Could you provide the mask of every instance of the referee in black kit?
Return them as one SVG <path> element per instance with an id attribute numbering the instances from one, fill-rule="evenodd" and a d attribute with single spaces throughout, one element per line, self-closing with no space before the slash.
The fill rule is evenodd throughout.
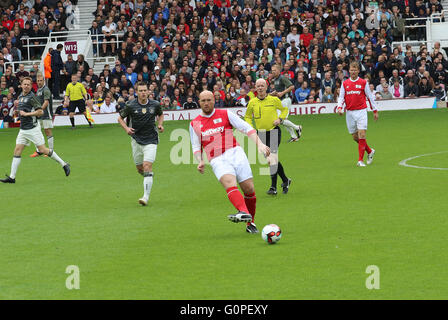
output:
<path id="1" fill-rule="evenodd" d="M 86 105 L 85 101 L 87 100 L 87 92 L 83 84 L 79 83 L 77 74 L 71 74 L 71 82 L 67 86 L 65 94 L 65 106 L 69 105 L 68 106 L 69 114 L 70 121 L 73 129 L 75 129 L 75 117 L 74 119 L 76 109 L 83 113 L 88 123 L 90 128 L 92 128 L 91 122 L 87 119 L 86 112 Z"/>

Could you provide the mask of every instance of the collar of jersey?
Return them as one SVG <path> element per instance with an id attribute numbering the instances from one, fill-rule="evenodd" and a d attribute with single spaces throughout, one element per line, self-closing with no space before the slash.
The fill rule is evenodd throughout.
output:
<path id="1" fill-rule="evenodd" d="M 354 80 L 353 81 L 350 77 L 349 79 L 353 82 L 355 82 L 359 80 L 359 76 Z"/>
<path id="2" fill-rule="evenodd" d="M 216 109 L 214 109 L 212 113 L 209 115 L 205 115 L 202 111 L 201 115 L 202 117 L 209 118 L 213 116 L 215 112 Z"/>

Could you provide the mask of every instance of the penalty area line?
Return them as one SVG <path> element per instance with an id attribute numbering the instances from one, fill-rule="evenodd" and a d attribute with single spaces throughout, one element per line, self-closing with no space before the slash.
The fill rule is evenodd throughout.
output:
<path id="1" fill-rule="evenodd" d="M 407 162 L 412 160 L 415 159 L 423 157 L 428 156 L 445 153 L 448 153 L 448 151 L 439 151 L 441 152 L 436 152 L 427 154 L 419 155 L 412 157 L 406 159 L 399 162 L 399 165 L 406 167 L 422 169 L 437 170 L 448 170 L 448 168 L 444 168 L 428 167 L 419 166 L 408 164 Z"/>

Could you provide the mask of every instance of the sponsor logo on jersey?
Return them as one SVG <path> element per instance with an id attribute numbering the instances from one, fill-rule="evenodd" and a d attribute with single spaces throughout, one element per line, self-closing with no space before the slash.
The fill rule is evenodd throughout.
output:
<path id="1" fill-rule="evenodd" d="M 201 132 L 202 136 L 204 136 L 213 135 L 217 133 L 221 133 L 224 132 L 224 126 L 220 126 L 222 127 L 212 128 L 207 130 L 203 132 Z"/>
<path id="2" fill-rule="evenodd" d="M 351 94 L 359 94 L 357 95 L 361 94 L 361 91 L 351 90 L 353 91 L 349 91 L 346 93 L 350 95 Z"/>
<path id="3" fill-rule="evenodd" d="M 222 121 L 222 119 L 220 118 L 216 118 L 218 119 L 214 119 L 213 122 L 215 124 L 223 122 Z"/>

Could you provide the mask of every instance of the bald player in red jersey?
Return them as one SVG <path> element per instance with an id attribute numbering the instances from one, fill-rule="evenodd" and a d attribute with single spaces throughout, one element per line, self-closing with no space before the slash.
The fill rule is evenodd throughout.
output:
<path id="1" fill-rule="evenodd" d="M 197 169 L 202 175 L 204 173 L 205 165 L 202 154 L 205 153 L 209 161 L 215 175 L 227 192 L 228 198 L 238 212 L 228 216 L 229 220 L 233 222 L 247 222 L 246 231 L 250 233 L 259 233 L 254 221 L 256 206 L 256 198 L 252 174 L 249 162 L 244 151 L 237 142 L 233 134 L 233 127 L 248 135 L 251 140 L 254 141 L 258 148 L 265 156 L 269 156 L 270 148 L 263 144 L 257 135 L 256 130 L 247 123 L 241 119 L 235 114 L 225 109 L 214 109 L 215 99 L 213 93 L 209 91 L 203 91 L 199 97 L 199 103 L 203 112 L 190 123 L 190 134 L 193 152 L 195 157 L 199 163 Z M 239 184 L 244 194 L 244 197 L 238 189 L 237 184 Z"/>
<path id="2" fill-rule="evenodd" d="M 349 70 L 350 74 L 350 78 L 344 81 L 341 87 L 338 100 L 337 111 L 340 115 L 343 115 L 344 111 L 343 107 L 344 101 L 346 106 L 346 119 L 348 131 L 352 135 L 354 140 L 358 143 L 358 148 L 359 156 L 357 166 L 364 167 L 366 166 L 363 160 L 365 151 L 368 155 L 367 164 L 371 164 L 374 158 L 375 150 L 369 147 L 366 141 L 367 121 L 367 105 L 366 100 L 369 99 L 374 115 L 374 120 L 378 121 L 378 111 L 374 96 L 369 87 L 367 80 L 358 77 L 359 71 L 359 64 L 356 62 L 351 62 Z"/>

